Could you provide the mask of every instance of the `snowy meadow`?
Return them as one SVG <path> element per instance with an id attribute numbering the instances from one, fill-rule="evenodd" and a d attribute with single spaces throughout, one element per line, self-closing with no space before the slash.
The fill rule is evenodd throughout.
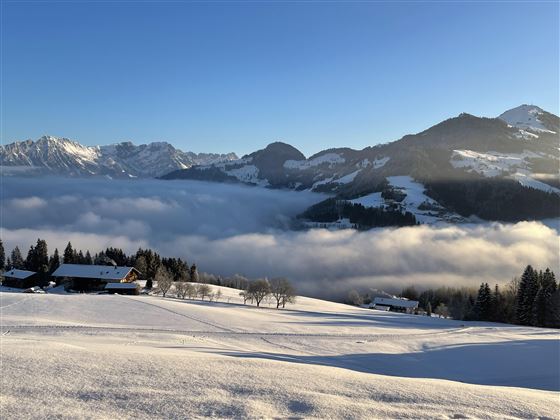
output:
<path id="1" fill-rule="evenodd" d="M 3 242 L 8 250 L 19 244 L 24 251 L 39 238 L 46 239 L 51 248 L 62 250 L 69 240 L 77 248 L 95 252 L 112 245 L 132 254 L 139 247 L 152 247 L 163 255 L 180 257 L 197 264 L 201 271 L 227 276 L 237 273 L 250 277 L 283 276 L 292 280 L 301 294 L 325 298 L 341 297 L 351 288 L 400 288 L 404 286 L 478 286 L 481 282 L 504 283 L 520 273 L 527 264 L 559 271 L 559 234 L 553 223 L 525 222 L 514 224 L 487 223 L 374 229 L 366 232 L 348 230 L 332 231 L 321 229 L 293 231 L 293 218 L 311 205 L 324 199 L 324 195 L 308 192 L 281 191 L 240 185 L 185 181 L 82 179 L 58 179 L 4 178 L 0 207 Z"/>

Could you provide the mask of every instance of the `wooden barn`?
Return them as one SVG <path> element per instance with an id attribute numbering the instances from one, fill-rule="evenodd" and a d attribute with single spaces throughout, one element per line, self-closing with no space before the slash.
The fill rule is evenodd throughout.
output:
<path id="1" fill-rule="evenodd" d="M 52 275 L 55 279 L 57 284 L 64 282 L 69 282 L 68 287 L 73 290 L 86 292 L 93 291 L 103 291 L 108 283 L 131 283 L 138 279 L 140 272 L 133 267 L 97 265 L 69 264 L 61 264 L 58 268 Z"/>
<path id="2" fill-rule="evenodd" d="M 12 269 L 2 274 L 3 279 L 2 282 L 2 286 L 8 287 L 26 289 L 39 284 L 40 280 L 38 273 L 31 271 L 16 269 Z"/>
<path id="3" fill-rule="evenodd" d="M 140 291 L 140 287 L 137 283 L 134 282 L 130 283 L 106 283 L 105 289 L 109 294 L 113 294 L 118 293 L 116 294 L 131 295 L 138 295 Z"/>
<path id="4" fill-rule="evenodd" d="M 369 307 L 371 308 L 383 310 L 388 310 L 396 312 L 413 313 L 418 306 L 419 302 L 413 300 L 409 300 L 405 298 L 391 297 L 375 297 L 373 301 Z"/>

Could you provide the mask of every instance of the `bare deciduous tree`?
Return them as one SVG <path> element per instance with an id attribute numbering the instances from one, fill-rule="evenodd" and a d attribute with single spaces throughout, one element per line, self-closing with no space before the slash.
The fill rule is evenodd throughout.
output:
<path id="1" fill-rule="evenodd" d="M 212 290 L 210 286 L 206 284 L 199 284 L 197 287 L 197 295 L 203 300 L 211 294 Z"/>
<path id="2" fill-rule="evenodd" d="M 196 298 L 198 293 L 196 285 L 195 285 L 191 283 L 186 283 L 186 295 L 189 299 L 193 299 Z"/>
<path id="3" fill-rule="evenodd" d="M 180 298 L 185 299 L 187 295 L 187 286 L 190 284 L 180 281 L 182 282 L 175 282 L 175 288 L 176 296 Z"/>
<path id="4" fill-rule="evenodd" d="M 270 294 L 270 286 L 269 282 L 266 278 L 264 279 L 258 279 L 250 283 L 248 290 L 249 295 L 254 298 L 258 307 L 259 307 L 264 298 Z"/>
<path id="5" fill-rule="evenodd" d="M 222 298 L 222 292 L 219 288 L 216 293 L 215 291 L 214 297 L 216 301 L 220 301 L 218 300 Z"/>
<path id="6" fill-rule="evenodd" d="M 173 284 L 173 278 L 165 267 L 161 266 L 156 273 L 156 278 L 158 290 L 161 292 L 163 297 L 165 297 L 167 293 L 171 288 Z"/>
<path id="7" fill-rule="evenodd" d="M 348 302 L 354 305 L 361 305 L 363 302 L 363 300 L 360 294 L 355 290 L 351 290 L 348 294 Z"/>
<path id="8" fill-rule="evenodd" d="M 278 309 L 281 304 L 284 309 L 286 303 L 293 302 L 295 297 L 295 290 L 291 284 L 287 279 L 283 278 L 275 278 L 270 281 L 270 291 L 276 302 L 276 308 Z"/>

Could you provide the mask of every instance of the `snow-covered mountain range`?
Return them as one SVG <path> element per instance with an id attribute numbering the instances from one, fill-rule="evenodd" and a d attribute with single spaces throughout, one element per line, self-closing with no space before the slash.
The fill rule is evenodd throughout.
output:
<path id="1" fill-rule="evenodd" d="M 85 146 L 73 140 L 48 136 L 44 136 L 35 141 L 29 140 L 11 143 L 0 147 L 0 161 L 3 175 L 10 175 L 17 174 L 22 175 L 53 174 L 71 176 L 96 176 L 100 175 L 123 178 L 146 177 L 157 177 L 175 170 L 186 169 L 194 165 L 202 165 L 238 159 L 234 153 L 222 154 L 184 152 L 165 142 L 157 142 L 139 145 L 135 145 L 130 142 L 125 142 L 103 146 Z"/>
<path id="2" fill-rule="evenodd" d="M 373 207 L 387 206 L 413 212 L 419 220 L 430 221 L 445 220 L 458 220 L 472 215 L 493 220 L 531 219 L 558 216 L 560 191 L 559 169 L 560 165 L 560 118 L 533 105 L 523 105 L 507 111 L 496 118 L 483 118 L 464 113 L 440 123 L 418 134 L 408 135 L 394 142 L 358 150 L 343 148 L 325 150 L 307 158 L 293 146 L 280 142 L 272 143 L 265 148 L 235 160 L 195 166 L 165 175 L 164 179 L 192 179 L 222 182 L 238 182 L 260 186 L 331 193 L 341 199 L 350 200 L 361 199 L 360 204 L 369 203 Z"/>

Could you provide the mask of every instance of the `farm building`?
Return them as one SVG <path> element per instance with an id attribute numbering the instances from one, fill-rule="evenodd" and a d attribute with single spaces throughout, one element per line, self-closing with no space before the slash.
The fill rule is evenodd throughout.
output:
<path id="1" fill-rule="evenodd" d="M 419 301 L 409 300 L 405 298 L 391 297 L 375 297 L 371 304 L 370 303 L 370 308 L 400 312 L 412 313 L 418 306 Z"/>
<path id="2" fill-rule="evenodd" d="M 108 283 L 130 283 L 137 279 L 140 272 L 133 267 L 73 264 L 63 264 L 51 275 L 56 279 L 57 285 L 64 281 L 70 282 L 68 288 L 78 291 L 102 291 Z"/>
<path id="3" fill-rule="evenodd" d="M 2 274 L 3 279 L 1 284 L 6 287 L 19 288 L 24 289 L 29 288 L 36 285 L 40 283 L 40 279 L 38 273 L 31 271 L 16 269 L 12 269 Z"/>
<path id="4" fill-rule="evenodd" d="M 105 285 L 105 289 L 108 293 L 113 294 L 117 293 L 119 294 L 134 295 L 138 295 L 140 287 L 136 282 L 128 283 L 122 283 L 119 282 L 115 283 L 108 283 Z"/>

